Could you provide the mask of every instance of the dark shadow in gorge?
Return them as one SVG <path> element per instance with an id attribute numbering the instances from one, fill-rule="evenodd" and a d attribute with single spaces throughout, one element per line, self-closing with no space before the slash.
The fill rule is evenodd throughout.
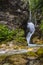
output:
<path id="1" fill-rule="evenodd" d="M 0 11 L 4 11 L 5 12 L 9 7 L 9 1 L 7 0 L 0 0 Z"/>
<path id="2" fill-rule="evenodd" d="M 26 38 L 28 31 L 27 26 L 28 18 L 28 16 L 26 20 L 23 20 L 22 24 L 20 25 L 21 29 L 25 30 L 24 31 L 24 35 Z"/>

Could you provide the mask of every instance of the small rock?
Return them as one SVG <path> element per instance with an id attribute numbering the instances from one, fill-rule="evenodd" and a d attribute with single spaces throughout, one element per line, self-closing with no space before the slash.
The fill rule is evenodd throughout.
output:
<path id="1" fill-rule="evenodd" d="M 7 21 L 0 21 L 0 24 L 7 24 Z"/>
<path id="2" fill-rule="evenodd" d="M 3 44 L 0 46 L 5 48 L 6 46 L 6 44 Z"/>

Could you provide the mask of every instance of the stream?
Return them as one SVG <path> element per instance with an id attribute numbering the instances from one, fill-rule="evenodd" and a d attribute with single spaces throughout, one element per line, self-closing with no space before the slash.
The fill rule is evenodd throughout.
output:
<path id="1" fill-rule="evenodd" d="M 0 56 L 1 58 L 0 58 L 1 61 L 0 62 L 1 65 L 37 65 L 37 64 L 42 65 L 43 63 L 42 63 L 43 61 L 37 57 L 29 57 L 29 56 L 27 57 L 25 54 L 26 53 L 32 51 L 32 52 L 36 52 L 39 49 L 37 46 L 36 49 L 35 48 L 34 49 L 28 49 L 28 50 L 27 49 L 21 49 L 21 50 L 9 50 L 9 51 L 2 51 L 0 52 Z M 11 60 L 12 58 L 11 57 L 13 56 L 13 59 L 17 59 L 13 61 L 13 60 Z M 24 62 L 22 61 L 23 59 L 26 60 L 27 62 Z M 5 58 L 4 59 L 2 59 L 5 56 Z M 16 64 L 13 63 L 16 62 Z M 26 56 L 26 58 L 24 58 Z M 10 57 L 11 59 L 9 59 Z M 19 57 L 19 60 L 18 60 Z M 20 56 L 19 56 L 20 55 Z M 24 55 L 24 56 L 23 55 Z M 22 56 L 23 56 L 23 57 Z M 21 59 L 22 58 L 22 59 Z M 2 59 L 2 60 L 1 59 Z M 17 63 L 18 62 L 18 63 Z M 20 63 L 20 64 L 19 64 Z"/>

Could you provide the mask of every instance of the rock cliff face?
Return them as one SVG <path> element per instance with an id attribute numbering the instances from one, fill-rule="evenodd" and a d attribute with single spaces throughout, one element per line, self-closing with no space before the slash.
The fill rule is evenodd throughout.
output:
<path id="1" fill-rule="evenodd" d="M 29 12 L 28 12 L 28 5 L 27 2 L 23 2 L 22 0 L 0 0 L 0 24 L 5 24 L 5 25 L 8 25 L 9 28 L 11 28 L 11 29 L 14 28 L 15 29 L 15 28 L 18 28 L 21 27 L 22 25 L 23 24 L 24 27 L 24 24 L 27 22 L 28 19 L 28 16 L 29 16 Z M 24 23 L 24 24 L 23 23 Z"/>

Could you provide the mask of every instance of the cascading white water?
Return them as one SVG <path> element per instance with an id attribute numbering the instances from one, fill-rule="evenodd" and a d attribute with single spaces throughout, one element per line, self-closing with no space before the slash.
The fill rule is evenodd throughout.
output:
<path id="1" fill-rule="evenodd" d="M 31 37 L 33 35 L 35 31 L 35 26 L 32 22 L 28 22 L 27 25 L 27 29 L 28 27 L 29 31 L 26 37 L 26 38 L 28 45 L 29 46 L 33 47 L 38 46 L 43 46 L 43 45 L 39 45 L 30 43 Z"/>
<path id="2" fill-rule="evenodd" d="M 30 40 L 32 35 L 33 35 L 35 31 L 35 27 L 33 23 L 32 22 L 28 22 L 27 25 L 27 29 L 28 27 L 29 31 L 26 37 L 26 39 L 29 47 L 30 46 L 36 46 L 36 44 L 30 44 Z"/>

